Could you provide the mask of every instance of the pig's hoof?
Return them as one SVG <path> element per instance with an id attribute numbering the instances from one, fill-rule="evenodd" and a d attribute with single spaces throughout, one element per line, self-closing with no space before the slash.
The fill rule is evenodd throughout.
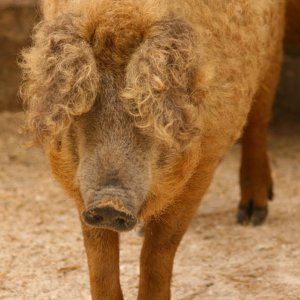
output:
<path id="1" fill-rule="evenodd" d="M 265 220 L 268 214 L 268 208 L 266 207 L 255 207 L 253 212 L 252 219 L 252 224 L 255 226 L 261 225 Z"/>
<path id="2" fill-rule="evenodd" d="M 261 225 L 265 220 L 267 216 L 268 212 L 268 208 L 266 207 L 258 207 L 254 205 L 253 201 L 248 201 L 250 202 L 245 205 L 240 205 L 237 215 L 237 223 L 241 224 L 242 225 L 246 225 L 250 223 L 251 222 L 254 226 Z"/>

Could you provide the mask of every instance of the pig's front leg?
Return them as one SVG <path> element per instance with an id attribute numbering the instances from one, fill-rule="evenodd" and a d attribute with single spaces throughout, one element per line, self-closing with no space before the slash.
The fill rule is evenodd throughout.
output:
<path id="1" fill-rule="evenodd" d="M 141 256 L 141 270 L 138 300 L 169 300 L 171 296 L 170 286 L 172 274 L 173 262 L 177 248 L 189 224 L 197 209 L 199 203 L 211 180 L 214 167 L 208 168 L 206 167 L 198 171 L 190 181 L 185 191 L 165 212 L 155 217 L 145 224 L 145 238 Z"/>
<path id="2" fill-rule="evenodd" d="M 119 238 L 118 233 L 108 230 L 93 228 L 86 225 L 82 224 L 83 237 L 88 260 L 89 272 L 92 297 L 93 300 L 122 300 L 123 297 L 120 285 L 119 274 Z"/>

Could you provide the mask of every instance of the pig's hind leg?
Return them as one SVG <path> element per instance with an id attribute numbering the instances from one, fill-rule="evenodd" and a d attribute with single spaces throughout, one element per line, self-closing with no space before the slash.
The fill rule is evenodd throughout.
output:
<path id="1" fill-rule="evenodd" d="M 239 204 L 237 216 L 237 222 L 241 224 L 247 224 L 251 221 L 253 225 L 260 225 L 266 219 L 268 211 L 268 200 L 273 200 L 273 186 L 269 161 L 267 150 L 267 135 L 268 125 L 271 118 L 272 110 L 272 105 L 275 94 L 280 72 L 281 58 L 281 53 L 279 50 L 275 58 L 272 62 L 270 68 L 255 97 L 242 138 L 242 157 L 240 173 L 241 200 Z"/>

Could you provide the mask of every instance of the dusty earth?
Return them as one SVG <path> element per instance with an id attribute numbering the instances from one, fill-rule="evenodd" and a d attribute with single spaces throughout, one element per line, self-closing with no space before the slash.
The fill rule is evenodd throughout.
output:
<path id="1" fill-rule="evenodd" d="M 300 125 L 291 121 L 274 126 L 270 135 L 270 143 L 271 157 L 276 188 L 276 200 L 270 204 L 270 215 L 265 225 L 258 227 L 242 227 L 235 224 L 235 215 L 239 194 L 238 185 L 239 145 L 236 145 L 226 157 L 219 168 L 209 192 L 206 196 L 178 251 L 176 258 L 172 286 L 173 300 L 210 299 L 268 299 L 277 300 L 300 299 Z M 18 132 L 23 120 L 22 114 L 1 113 L 0 118 L 0 300 L 90 299 L 86 261 L 77 213 L 72 203 L 53 180 L 44 157 L 39 149 L 26 149 L 22 147 L 23 140 Z M 126 300 L 135 299 L 137 294 L 139 253 L 142 241 L 135 231 L 122 236 L 121 261 L 122 284 Z"/>

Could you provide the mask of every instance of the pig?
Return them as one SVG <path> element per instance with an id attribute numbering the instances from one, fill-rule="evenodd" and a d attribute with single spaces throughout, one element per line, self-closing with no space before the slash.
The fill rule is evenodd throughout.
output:
<path id="1" fill-rule="evenodd" d="M 221 159 L 237 139 L 242 136 L 242 160 L 240 172 L 241 200 L 238 207 L 237 222 L 243 224 L 261 224 L 267 216 L 268 200 L 273 198 L 271 173 L 266 148 L 267 129 L 281 65 L 285 1 L 262 0 L 218 1 L 172 0 L 97 0 L 46 0 L 42 2 L 43 20 L 35 27 L 32 47 L 23 51 L 21 64 L 23 75 L 21 94 L 26 112 L 26 127 L 33 140 L 42 146 L 49 160 L 53 175 L 74 200 L 79 213 L 88 261 L 92 300 L 123 300 L 119 277 L 119 233 L 134 229 L 138 223 L 144 224 L 144 238 L 140 261 L 139 300 L 166 300 L 171 298 L 170 286 L 174 257 L 178 246 L 191 221 Z"/>

